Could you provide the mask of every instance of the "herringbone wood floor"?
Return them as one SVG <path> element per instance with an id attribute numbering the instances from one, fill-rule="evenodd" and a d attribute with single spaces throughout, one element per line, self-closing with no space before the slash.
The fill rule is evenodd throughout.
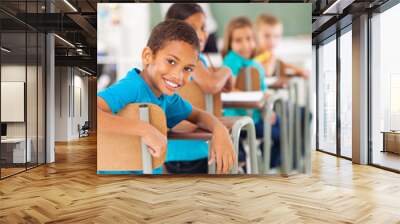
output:
<path id="1" fill-rule="evenodd" d="M 300 175 L 287 178 L 276 176 L 257 177 L 253 176 L 227 177 L 146 177 L 124 176 L 96 176 L 96 139 L 91 137 L 67 144 L 58 144 L 56 150 L 56 163 L 40 167 L 7 179 L 0 181 L 0 223 L 184 223 L 374 223 L 400 223 L 400 175 L 371 167 L 354 165 L 349 161 L 337 158 L 321 153 L 313 153 L 313 172 L 312 176 Z"/>

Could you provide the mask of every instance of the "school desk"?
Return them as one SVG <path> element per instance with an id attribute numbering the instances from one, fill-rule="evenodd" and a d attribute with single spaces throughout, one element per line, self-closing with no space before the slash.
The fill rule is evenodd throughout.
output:
<path id="1" fill-rule="evenodd" d="M 264 122 L 264 134 L 263 138 L 264 144 L 264 158 L 262 162 L 260 156 L 258 159 L 258 164 L 263 164 L 259 167 L 260 172 L 266 174 L 270 173 L 270 162 L 271 140 L 271 133 L 272 127 L 270 122 L 274 106 L 278 106 L 278 115 L 282 118 L 281 127 L 281 133 L 288 133 L 287 132 L 286 106 L 287 96 L 284 91 L 279 91 L 267 98 L 264 97 L 264 93 L 260 91 L 256 92 L 252 91 L 253 92 L 234 92 L 222 94 L 223 108 L 235 108 L 254 109 L 258 109 L 262 111 L 262 118 Z M 287 135 L 281 134 L 281 156 L 282 160 L 281 173 L 285 175 L 290 173 L 289 163 L 290 164 L 289 152 Z"/>
<path id="2" fill-rule="evenodd" d="M 194 81 L 187 84 L 179 90 L 178 94 L 183 98 L 188 101 L 194 106 L 216 116 L 230 132 L 237 157 L 231 173 L 237 173 L 238 153 L 239 149 L 240 131 L 245 130 L 249 133 L 247 138 L 250 148 L 249 152 L 250 156 L 250 164 L 251 170 L 249 169 L 250 173 L 257 174 L 258 172 L 256 139 L 254 123 L 250 117 L 221 117 L 222 106 L 221 97 L 219 93 L 213 95 L 204 93 Z M 207 133 L 207 131 L 189 125 L 188 122 L 181 122 L 184 124 L 179 124 L 176 128 L 172 129 L 168 135 L 170 138 L 177 139 L 200 139 L 208 141 L 212 138 L 211 133 Z M 209 173 L 215 172 L 215 164 L 212 164 L 209 168 Z"/>

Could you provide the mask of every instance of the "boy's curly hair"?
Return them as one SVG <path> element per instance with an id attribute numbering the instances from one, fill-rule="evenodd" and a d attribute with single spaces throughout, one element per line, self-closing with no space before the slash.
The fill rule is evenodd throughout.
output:
<path id="1" fill-rule="evenodd" d="M 153 52 L 155 54 L 161 49 L 162 49 L 167 42 L 172 41 L 182 41 L 187 43 L 191 45 L 198 51 L 200 51 L 199 40 L 195 31 L 191 26 L 184 22 L 179 20 L 173 19 L 169 19 L 160 23 L 153 28 L 150 36 L 148 40 L 147 45 Z"/>

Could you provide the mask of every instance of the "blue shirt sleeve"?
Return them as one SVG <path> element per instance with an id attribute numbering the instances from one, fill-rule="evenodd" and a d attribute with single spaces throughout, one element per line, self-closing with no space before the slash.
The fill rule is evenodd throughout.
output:
<path id="1" fill-rule="evenodd" d="M 264 68 L 259 63 L 254 60 L 248 59 L 246 59 L 242 57 L 236 53 L 232 51 L 231 51 L 224 57 L 223 64 L 231 68 L 233 76 L 236 77 L 238 76 L 241 68 L 246 67 L 254 67 L 257 69 L 260 76 L 260 81 L 261 79 L 260 86 L 261 90 L 263 91 L 267 88 L 266 87 L 263 80 L 264 80 L 265 72 Z"/>
<path id="2" fill-rule="evenodd" d="M 183 120 L 187 119 L 192 112 L 192 105 L 188 102 L 180 97 L 179 95 L 175 94 L 171 96 L 170 96 L 168 100 L 168 104 L 165 113 L 166 113 L 167 125 L 168 128 L 172 128 Z"/>
<path id="3" fill-rule="evenodd" d="M 128 74 L 128 75 L 119 81 L 115 83 L 109 87 L 103 90 L 97 94 L 99 97 L 103 98 L 110 108 L 114 114 L 117 113 L 128 104 L 136 102 L 138 97 L 139 91 L 141 88 L 138 87 L 138 83 Z"/>
<path id="4" fill-rule="evenodd" d="M 239 74 L 240 70 L 243 66 L 243 62 L 240 57 L 239 57 L 232 51 L 231 51 L 224 57 L 223 61 L 223 65 L 224 65 L 230 68 L 234 77 L 237 77 Z"/>

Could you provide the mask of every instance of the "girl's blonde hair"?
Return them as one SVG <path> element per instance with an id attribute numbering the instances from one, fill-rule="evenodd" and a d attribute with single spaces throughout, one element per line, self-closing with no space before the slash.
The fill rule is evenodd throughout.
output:
<path id="1" fill-rule="evenodd" d="M 237 29 L 248 27 L 252 29 L 253 31 L 253 27 L 251 22 L 248 18 L 244 17 L 237 17 L 233 19 L 232 19 L 226 27 L 225 29 L 223 43 L 223 47 L 221 51 L 222 57 L 226 57 L 224 56 L 231 50 L 231 46 L 232 36 L 234 30 Z"/>

